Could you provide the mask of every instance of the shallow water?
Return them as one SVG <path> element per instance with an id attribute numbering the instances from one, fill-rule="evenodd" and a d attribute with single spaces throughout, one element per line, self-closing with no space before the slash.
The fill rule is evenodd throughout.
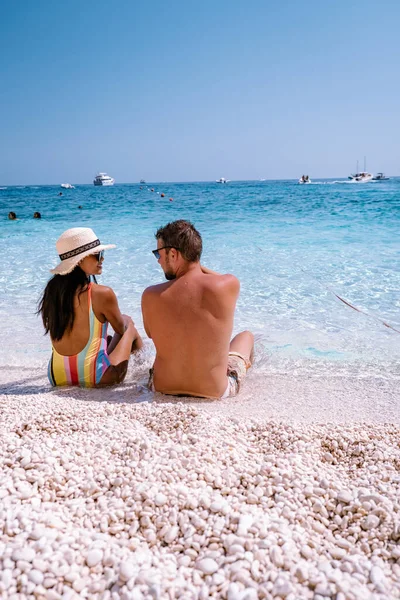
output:
<path id="1" fill-rule="evenodd" d="M 241 281 L 241 294 L 236 312 L 235 332 L 248 327 L 256 334 L 256 361 L 246 389 L 261 399 L 269 376 L 294 376 L 305 379 L 319 377 L 382 378 L 395 382 L 400 378 L 400 333 L 384 325 L 382 320 L 400 331 L 400 246 L 398 234 L 400 223 L 400 178 L 366 184 L 330 181 L 301 186 L 292 181 L 234 182 L 222 185 L 216 183 L 152 184 L 140 188 L 139 184 L 119 185 L 109 188 L 78 186 L 73 191 L 50 186 L 0 189 L 0 283 L 2 294 L 0 316 L 6 329 L 6 338 L 0 353 L 0 368 L 9 366 L 45 368 L 49 355 L 50 344 L 35 313 L 36 302 L 50 275 L 48 270 L 58 262 L 54 242 L 65 229 L 75 226 L 91 226 L 105 243 L 117 243 L 117 249 L 107 252 L 100 282 L 110 285 L 117 293 L 122 311 L 131 314 L 141 331 L 140 296 L 147 285 L 163 281 L 163 275 L 151 252 L 156 246 L 154 234 L 158 227 L 178 218 L 191 219 L 200 231 L 204 242 L 203 264 L 218 271 L 235 273 Z M 154 353 L 151 342 L 147 342 L 144 354 L 131 375 L 143 378 Z M 368 314 L 358 312 L 339 300 L 337 295 Z M 7 219 L 9 210 L 17 212 L 18 220 L 14 222 Z M 32 219 L 34 210 L 42 213 L 42 220 Z"/>

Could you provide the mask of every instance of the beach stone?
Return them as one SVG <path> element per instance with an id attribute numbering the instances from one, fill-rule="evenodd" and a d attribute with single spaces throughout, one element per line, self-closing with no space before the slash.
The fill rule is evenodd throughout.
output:
<path id="1" fill-rule="evenodd" d="M 378 527 L 380 523 L 380 518 L 375 515 L 370 515 L 366 517 L 361 521 L 361 528 L 367 531 Z"/>
<path id="2" fill-rule="evenodd" d="M 129 561 L 126 561 L 121 563 L 119 570 L 119 576 L 121 580 L 125 582 L 135 576 L 137 572 L 137 568 L 135 564 L 134 563 Z"/>
<path id="3" fill-rule="evenodd" d="M 271 560 L 275 566 L 280 567 L 282 567 L 284 563 L 282 552 L 278 546 L 273 546 L 270 550 L 270 556 Z"/>
<path id="4" fill-rule="evenodd" d="M 75 592 L 79 593 L 83 591 L 87 584 L 86 578 L 78 578 L 73 581 L 72 586 Z"/>
<path id="5" fill-rule="evenodd" d="M 86 562 L 89 567 L 93 567 L 100 563 L 102 561 L 103 557 L 103 551 L 100 549 L 95 548 L 89 551 L 86 558 Z"/>
<path id="6" fill-rule="evenodd" d="M 47 589 L 45 595 L 46 600 L 61 600 L 62 596 L 57 591 L 52 589 Z"/>
<path id="7" fill-rule="evenodd" d="M 345 490 L 340 490 L 338 493 L 337 497 L 338 501 L 344 504 L 349 504 L 352 500 L 352 495 L 349 491 Z"/>
<path id="8" fill-rule="evenodd" d="M 6 567 L 0 575 L 1 580 L 3 588 L 7 591 L 11 585 L 13 578 L 12 570 Z"/>
<path id="9" fill-rule="evenodd" d="M 370 576 L 370 580 L 373 584 L 377 585 L 381 584 L 385 582 L 385 576 L 382 570 L 379 566 L 373 566 L 370 571 L 369 578 Z"/>
<path id="10" fill-rule="evenodd" d="M 293 587 L 289 581 L 285 579 L 278 577 L 275 582 L 272 591 L 274 595 L 279 596 L 282 598 L 286 598 L 294 591 Z"/>
<path id="11" fill-rule="evenodd" d="M 32 582 L 37 585 L 42 584 L 43 580 L 44 580 L 44 576 L 42 572 L 36 569 L 32 569 L 28 574 L 28 579 Z"/>
<path id="12" fill-rule="evenodd" d="M 248 532 L 248 530 L 251 526 L 253 522 L 253 518 L 252 515 L 248 514 L 242 514 L 239 519 L 237 530 L 237 532 L 236 532 L 238 536 L 246 536 Z"/>
<path id="13" fill-rule="evenodd" d="M 160 493 L 157 493 L 155 497 L 155 504 L 160 507 L 165 505 L 167 503 L 168 499 L 164 494 Z"/>
<path id="14" fill-rule="evenodd" d="M 36 555 L 36 551 L 29 547 L 25 547 L 27 548 L 19 548 L 15 550 L 12 554 L 12 558 L 15 562 L 17 561 L 21 561 L 32 562 Z"/>
<path id="15" fill-rule="evenodd" d="M 217 571 L 219 567 L 216 561 L 210 558 L 206 558 L 199 560 L 196 564 L 196 568 L 206 575 L 211 575 Z"/>
<path id="16" fill-rule="evenodd" d="M 307 559 L 311 559 L 313 556 L 313 551 L 309 546 L 305 545 L 303 545 L 300 551 L 303 557 Z"/>
<path id="17" fill-rule="evenodd" d="M 176 538 L 178 535 L 179 531 L 179 527 L 175 526 L 168 528 L 168 529 L 164 536 L 164 541 L 168 543 L 172 543 Z"/>
<path id="18" fill-rule="evenodd" d="M 342 548 L 338 548 L 337 546 L 337 548 L 333 548 L 329 551 L 333 559 L 339 560 L 343 559 L 347 554 L 346 550 Z"/>
<path id="19" fill-rule="evenodd" d="M 308 570 L 305 565 L 301 565 L 297 566 L 294 573 L 299 582 L 302 583 L 308 580 Z"/>
<path id="20" fill-rule="evenodd" d="M 46 528 L 36 525 L 32 531 L 30 532 L 29 537 L 30 538 L 34 540 L 38 540 L 46 534 Z"/>
<path id="21" fill-rule="evenodd" d="M 47 589 L 47 588 L 51 588 L 55 586 L 56 585 L 58 580 L 56 578 L 52 577 L 45 577 L 43 583 L 43 587 Z"/>

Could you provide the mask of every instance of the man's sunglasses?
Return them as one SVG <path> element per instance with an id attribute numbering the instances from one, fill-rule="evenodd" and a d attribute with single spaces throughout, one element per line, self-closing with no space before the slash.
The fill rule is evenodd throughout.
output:
<path id="1" fill-rule="evenodd" d="M 152 252 L 156 259 L 159 260 L 160 258 L 160 250 L 166 249 L 169 248 L 173 248 L 177 250 L 179 250 L 181 249 L 173 246 L 165 246 L 154 250 L 152 250 Z"/>
<path id="2" fill-rule="evenodd" d="M 104 250 L 101 251 L 92 255 L 99 263 L 104 257 Z"/>

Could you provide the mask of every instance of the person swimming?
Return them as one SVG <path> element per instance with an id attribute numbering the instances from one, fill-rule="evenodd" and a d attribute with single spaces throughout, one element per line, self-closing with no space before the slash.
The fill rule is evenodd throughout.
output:
<path id="1" fill-rule="evenodd" d="M 11 210 L 8 214 L 8 219 L 11 220 L 16 220 L 17 218 L 16 213 L 12 211 Z"/>
<path id="2" fill-rule="evenodd" d="M 41 214 L 40 212 L 36 212 L 33 214 L 33 218 L 36 219 L 41 219 Z"/>
<path id="3" fill-rule="evenodd" d="M 103 245 L 92 229 L 80 227 L 66 230 L 57 241 L 56 246 L 61 262 L 50 272 L 54 275 L 48 282 L 39 302 L 38 311 L 41 314 L 46 334 L 50 333 L 52 344 L 52 354 L 48 367 L 48 377 L 53 386 L 75 385 L 85 387 L 93 387 L 121 383 L 126 376 L 129 357 L 132 351 L 140 349 L 144 343 L 129 316 L 121 314 L 116 296 L 112 289 L 91 281 L 91 277 L 101 274 L 105 250 L 115 248 L 115 245 Z M 106 336 L 109 322 L 115 331 L 114 337 Z"/>

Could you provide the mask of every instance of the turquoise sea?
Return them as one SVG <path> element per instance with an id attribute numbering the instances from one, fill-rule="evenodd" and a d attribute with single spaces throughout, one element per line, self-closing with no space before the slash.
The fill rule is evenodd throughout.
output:
<path id="1" fill-rule="evenodd" d="M 236 312 L 235 330 L 250 329 L 256 334 L 256 361 L 252 376 L 259 386 L 273 374 L 311 378 L 329 376 L 361 378 L 377 375 L 392 380 L 400 379 L 400 177 L 388 181 L 357 184 L 345 181 L 316 181 L 304 187 L 293 181 L 249 181 L 218 183 L 186 183 L 120 184 L 107 188 L 79 184 L 74 190 L 65 190 L 56 185 L 0 188 L 0 275 L 1 297 L 0 315 L 4 330 L 0 359 L 0 368 L 45 368 L 50 352 L 50 342 L 43 334 L 41 321 L 35 314 L 37 300 L 50 275 L 49 270 L 58 262 L 55 247 L 56 240 L 65 229 L 75 226 L 91 226 L 104 243 L 117 243 L 117 248 L 106 253 L 101 283 L 111 286 L 117 293 L 122 311 L 131 315 L 142 332 L 140 297 L 145 286 L 163 281 L 163 274 L 151 252 L 156 246 L 154 234 L 158 227 L 178 218 L 190 219 L 202 233 L 204 246 L 203 263 L 216 271 L 233 273 L 241 280 L 241 293 Z M 151 362 L 154 352 L 151 342 L 147 340 L 141 377 Z M 8 221 L 7 216 L 11 210 L 17 213 L 18 221 Z M 34 211 L 41 211 L 42 220 L 32 219 Z M 342 298 L 363 312 L 358 312 L 337 298 Z M 385 326 L 382 321 L 398 330 Z"/>

